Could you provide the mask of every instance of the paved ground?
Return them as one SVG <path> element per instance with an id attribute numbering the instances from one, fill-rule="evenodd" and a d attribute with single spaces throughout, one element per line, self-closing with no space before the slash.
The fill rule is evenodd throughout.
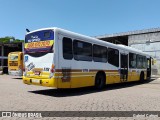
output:
<path id="1" fill-rule="evenodd" d="M 21 78 L 14 77 L 6 75 L 0 75 L 0 111 L 156 111 L 160 111 L 160 79 L 155 79 L 150 82 L 146 82 L 142 84 L 137 82 L 121 84 L 112 85 L 108 85 L 105 89 L 101 91 L 96 91 L 93 87 L 77 89 L 61 90 L 53 89 L 46 87 L 36 86 L 23 84 Z M 96 119 L 94 118 L 85 118 L 88 119 Z M 83 119 L 81 118 L 73 118 L 76 119 Z M 47 119 L 52 119 L 50 118 L 44 118 Z M 70 117 L 66 119 L 71 119 Z"/>

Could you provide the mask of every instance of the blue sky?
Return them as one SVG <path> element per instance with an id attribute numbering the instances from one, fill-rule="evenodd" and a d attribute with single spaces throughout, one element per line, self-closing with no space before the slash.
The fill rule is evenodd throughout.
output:
<path id="1" fill-rule="evenodd" d="M 138 30 L 160 27 L 160 0 L 0 0 L 0 37 L 13 36 L 18 39 L 24 39 L 25 33 L 26 33 L 25 29 L 27 28 L 31 30 L 48 27 L 58 27 L 90 36 L 95 36 L 123 32 Z"/>

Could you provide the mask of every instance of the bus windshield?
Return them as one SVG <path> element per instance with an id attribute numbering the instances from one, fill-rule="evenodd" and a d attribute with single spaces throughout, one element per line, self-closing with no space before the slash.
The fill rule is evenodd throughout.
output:
<path id="1" fill-rule="evenodd" d="M 53 47 L 54 39 L 54 32 L 51 30 L 44 30 L 42 31 L 34 32 L 26 35 L 25 40 L 25 47 L 24 52 L 26 53 L 30 53 L 45 52 L 51 52 Z"/>
<path id="2" fill-rule="evenodd" d="M 11 61 L 18 61 L 18 54 L 11 54 L 9 58 Z"/>

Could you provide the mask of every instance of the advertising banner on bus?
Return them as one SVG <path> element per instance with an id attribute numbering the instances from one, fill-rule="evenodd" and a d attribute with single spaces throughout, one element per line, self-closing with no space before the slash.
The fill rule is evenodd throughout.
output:
<path id="1" fill-rule="evenodd" d="M 51 50 L 53 46 L 54 42 L 54 32 L 50 30 L 43 30 L 45 31 L 40 31 L 36 32 L 26 35 L 25 42 L 25 47 L 24 45 L 25 51 L 25 53 L 32 52 L 43 52 Z"/>

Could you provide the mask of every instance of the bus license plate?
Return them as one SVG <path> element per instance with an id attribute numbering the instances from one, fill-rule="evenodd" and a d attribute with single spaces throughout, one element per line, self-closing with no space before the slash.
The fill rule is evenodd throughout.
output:
<path id="1" fill-rule="evenodd" d="M 40 75 L 40 71 L 35 71 L 34 74 L 36 75 Z"/>
<path id="2" fill-rule="evenodd" d="M 40 80 L 36 79 L 32 79 L 32 82 L 35 83 L 40 83 Z"/>

